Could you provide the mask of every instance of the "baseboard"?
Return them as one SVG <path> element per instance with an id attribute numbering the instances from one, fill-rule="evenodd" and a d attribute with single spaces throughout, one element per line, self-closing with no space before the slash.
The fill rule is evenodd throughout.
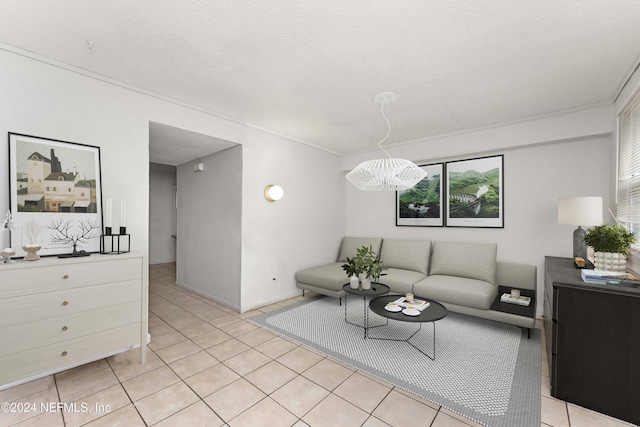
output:
<path id="1" fill-rule="evenodd" d="M 154 261 L 149 260 L 149 265 L 153 265 L 171 263 L 175 263 L 176 261 L 175 257 L 174 259 L 163 260 L 159 261 L 154 260 Z"/>
<path id="2" fill-rule="evenodd" d="M 237 305 L 229 301 L 210 294 L 201 290 L 192 288 L 177 281 L 174 283 L 179 287 L 211 300 L 224 306 L 234 310 L 240 313 L 240 307 Z"/>

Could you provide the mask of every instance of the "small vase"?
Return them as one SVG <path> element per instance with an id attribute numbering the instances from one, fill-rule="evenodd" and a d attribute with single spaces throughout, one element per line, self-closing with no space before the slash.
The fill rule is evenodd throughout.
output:
<path id="1" fill-rule="evenodd" d="M 616 271 L 626 271 L 626 255 L 618 253 L 600 252 L 594 252 L 594 265 L 597 270 Z"/>
<path id="2" fill-rule="evenodd" d="M 367 290 L 371 288 L 371 278 L 367 278 L 365 277 L 361 279 L 361 281 L 362 289 Z"/>
<path id="3" fill-rule="evenodd" d="M 25 257 L 24 258 L 25 261 L 32 261 L 39 260 L 40 256 L 36 253 L 41 249 L 41 246 L 37 245 L 27 245 L 22 247 L 22 248 L 26 253 Z"/>
<path id="4" fill-rule="evenodd" d="M 350 287 L 353 289 L 358 289 L 359 285 L 359 280 L 357 276 L 356 275 L 352 275 L 350 278 Z"/>

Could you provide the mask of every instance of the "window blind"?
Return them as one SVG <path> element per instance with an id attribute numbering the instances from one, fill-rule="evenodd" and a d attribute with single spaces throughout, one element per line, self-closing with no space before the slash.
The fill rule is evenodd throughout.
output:
<path id="1" fill-rule="evenodd" d="M 640 242 L 640 90 L 634 96 L 630 102 L 623 110 L 618 117 L 619 144 L 618 167 L 618 177 L 616 197 L 617 203 L 617 220 L 624 225 L 637 236 L 637 242 Z"/>

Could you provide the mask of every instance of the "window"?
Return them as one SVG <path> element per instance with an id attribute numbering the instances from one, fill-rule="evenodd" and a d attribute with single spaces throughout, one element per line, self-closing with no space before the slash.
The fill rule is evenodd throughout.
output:
<path id="1" fill-rule="evenodd" d="M 635 234 L 637 239 L 636 245 L 640 245 L 640 91 L 632 97 L 629 103 L 622 111 L 618 117 L 619 146 L 618 165 L 618 180 L 616 196 L 617 200 L 617 220 Z"/>

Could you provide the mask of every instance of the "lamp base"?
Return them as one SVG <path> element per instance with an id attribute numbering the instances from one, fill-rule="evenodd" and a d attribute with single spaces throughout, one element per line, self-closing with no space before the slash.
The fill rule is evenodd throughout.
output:
<path id="1" fill-rule="evenodd" d="M 584 242 L 584 238 L 586 235 L 586 231 L 579 226 L 573 233 L 573 257 L 581 257 L 586 261 L 588 257 L 588 253 L 587 246 Z"/>

